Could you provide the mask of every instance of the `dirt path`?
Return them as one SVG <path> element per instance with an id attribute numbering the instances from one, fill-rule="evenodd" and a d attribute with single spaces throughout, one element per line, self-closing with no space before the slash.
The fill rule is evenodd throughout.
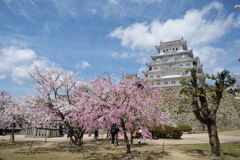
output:
<path id="1" fill-rule="evenodd" d="M 182 139 L 161 139 L 155 140 L 147 139 L 146 143 L 147 143 L 150 145 L 162 145 L 163 141 L 166 146 L 173 145 L 179 145 L 198 144 L 209 144 L 209 140 L 208 135 L 207 133 L 201 133 L 195 134 L 197 133 L 193 134 L 182 134 L 184 135 L 180 138 Z M 221 143 L 227 143 L 240 142 L 240 130 L 234 130 L 230 131 L 225 131 L 219 132 L 219 138 Z M 16 135 L 15 137 L 15 141 L 43 141 L 47 140 L 47 142 L 60 142 L 69 141 L 69 139 L 65 136 L 66 137 L 47 138 L 48 139 L 42 138 L 31 138 L 27 137 L 27 138 L 23 135 Z M 10 135 L 6 135 L 8 136 L 0 136 L 0 141 L 6 140 L 6 141 L 10 140 Z M 94 137 L 90 137 L 86 134 L 83 139 L 86 140 L 92 140 L 93 138 Z M 104 139 L 105 137 L 105 135 L 102 136 L 100 135 L 99 139 Z M 121 137 L 122 139 L 124 138 L 122 137 Z M 138 142 L 133 142 L 136 143 Z"/>
<path id="2" fill-rule="evenodd" d="M 150 150 L 148 152 L 146 147 L 145 147 L 143 151 L 147 154 L 151 153 L 154 149 L 156 154 L 157 153 L 161 152 L 162 148 L 161 147 L 164 140 L 165 148 L 166 153 L 159 154 L 159 159 L 170 160 L 202 160 L 211 159 L 211 157 L 210 156 L 199 153 L 187 153 L 173 148 L 172 146 L 177 145 L 200 144 L 209 144 L 208 137 L 207 133 L 202 133 L 198 134 L 183 134 L 182 138 L 178 140 L 169 139 L 149 140 L 145 141 L 149 145 L 143 145 L 146 146 L 150 145 L 149 146 Z M 40 151 L 45 150 L 42 152 L 46 152 L 46 150 L 49 150 L 53 147 L 57 147 L 55 146 L 60 142 L 68 142 L 69 140 L 68 138 L 64 137 L 49 138 L 47 139 L 47 143 L 45 143 L 45 138 L 25 138 L 24 135 L 16 135 L 15 137 L 15 141 L 34 141 L 31 150 L 36 150 Z M 234 131 L 229 131 L 219 132 L 219 136 L 221 144 L 222 143 L 227 143 L 240 142 L 240 130 L 232 130 Z M 30 146 L 28 147 L 24 147 L 4 150 L 4 154 L 13 154 L 23 152 L 28 153 L 29 151 Z M 0 141 L 9 141 L 10 137 L 9 135 L 5 136 L 0 136 Z M 91 141 L 93 137 L 88 137 L 88 135 L 85 135 L 84 138 L 85 141 Z M 75 154 L 70 153 L 67 156 L 67 153 L 60 153 L 67 157 L 69 156 L 73 156 Z M 107 143 L 105 147 L 107 147 L 111 150 L 112 148 L 114 151 L 114 147 L 111 146 Z M 48 154 L 54 154 L 54 151 L 49 151 Z M 123 146 L 125 145 L 121 146 L 119 147 L 125 147 Z"/>

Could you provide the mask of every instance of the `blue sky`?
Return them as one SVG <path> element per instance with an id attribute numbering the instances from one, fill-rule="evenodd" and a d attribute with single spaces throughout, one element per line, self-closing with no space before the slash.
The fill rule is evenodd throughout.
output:
<path id="1" fill-rule="evenodd" d="M 182 36 L 187 42 L 189 49 L 193 49 L 194 56 L 199 56 L 205 73 L 216 73 L 226 68 L 232 73 L 239 72 L 240 64 L 237 60 L 238 54 L 240 54 L 240 10 L 233 7 L 240 3 L 240 0 L 221 0 L 217 1 L 203 0 L 102 0 L 0 0 L 0 91 L 4 90 L 16 97 L 21 97 L 24 92 L 32 92 L 30 85 L 30 80 L 27 73 L 33 71 L 34 65 L 38 65 L 41 69 L 49 69 L 54 67 L 58 67 L 75 73 L 81 71 L 80 78 L 86 82 L 90 79 L 103 72 L 107 72 L 121 78 L 121 68 L 128 74 L 137 74 L 142 77 L 141 71 L 146 70 L 146 64 L 151 62 L 150 55 L 156 55 L 157 53 L 155 46 L 160 44 L 160 41 L 167 41 L 181 39 Z"/>

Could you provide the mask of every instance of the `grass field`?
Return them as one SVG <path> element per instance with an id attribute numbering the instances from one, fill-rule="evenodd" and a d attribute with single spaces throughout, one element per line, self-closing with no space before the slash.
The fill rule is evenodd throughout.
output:
<path id="1" fill-rule="evenodd" d="M 200 145 L 187 145 L 173 146 L 170 148 L 180 150 L 186 152 L 192 153 L 196 153 L 204 155 L 209 155 L 211 151 L 211 148 L 209 144 L 204 144 Z M 224 155 L 229 156 L 233 158 L 233 157 L 238 158 L 240 159 L 240 143 L 229 143 L 227 144 L 221 144 L 221 147 L 224 153 Z"/>
<path id="2" fill-rule="evenodd" d="M 141 145 L 136 144 L 131 146 L 132 155 L 126 155 L 126 148 L 124 142 L 120 142 L 120 146 L 115 146 L 111 145 L 109 141 L 101 140 L 96 141 L 87 141 L 83 147 L 74 147 L 70 145 L 66 142 L 26 142 L 17 142 L 13 144 L 9 142 L 3 141 L 0 142 L 0 160 L 60 160 L 78 160 L 82 159 L 87 160 L 100 160 L 98 159 L 107 160 L 125 160 L 129 159 L 138 160 L 144 159 L 145 160 L 154 160 L 160 159 L 173 160 L 177 158 L 179 160 L 183 159 L 185 160 L 189 160 L 193 159 L 198 160 L 209 159 L 210 147 L 209 145 L 189 145 L 169 146 L 165 146 L 163 151 L 163 146 L 159 146 Z M 223 144 L 221 145 L 226 156 L 226 159 L 232 159 L 230 160 L 240 159 L 240 144 Z"/>

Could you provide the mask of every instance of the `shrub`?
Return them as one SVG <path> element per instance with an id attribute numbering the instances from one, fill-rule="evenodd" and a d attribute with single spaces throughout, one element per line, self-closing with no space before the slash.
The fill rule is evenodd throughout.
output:
<path id="1" fill-rule="evenodd" d="M 164 130 L 161 125 L 159 126 L 154 126 L 149 130 L 153 137 L 164 138 L 170 138 L 172 134 L 173 128 L 173 127 L 166 125 L 164 125 Z"/>
<path id="2" fill-rule="evenodd" d="M 178 130 L 179 129 L 184 132 L 192 131 L 192 127 L 190 125 L 186 124 L 182 124 L 178 126 Z"/>
<path id="3" fill-rule="evenodd" d="M 149 131 L 152 135 L 153 140 L 154 139 L 163 138 L 172 138 L 177 139 L 181 138 L 182 134 L 183 134 L 181 130 L 178 128 L 172 127 L 168 125 L 164 125 L 164 129 L 161 124 L 160 126 L 159 124 L 159 126 L 153 125 L 155 126 L 149 127 Z M 137 131 L 136 136 L 136 138 L 140 138 L 140 135 Z"/>
<path id="4" fill-rule="evenodd" d="M 183 134 L 181 130 L 177 128 L 174 128 L 172 132 L 172 136 L 171 137 L 175 139 L 177 139 L 181 138 L 182 134 Z"/>

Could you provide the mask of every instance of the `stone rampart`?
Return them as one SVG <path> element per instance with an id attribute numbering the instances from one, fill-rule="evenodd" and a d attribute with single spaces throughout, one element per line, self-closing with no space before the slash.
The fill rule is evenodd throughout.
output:
<path id="1" fill-rule="evenodd" d="M 161 93 L 163 102 L 161 105 L 161 107 L 166 114 L 169 120 L 168 124 L 172 126 L 177 126 L 180 124 L 188 124 L 192 126 L 192 128 L 197 129 L 201 129 L 207 126 L 203 126 L 195 117 L 191 109 L 192 109 L 190 102 L 183 102 L 184 96 L 179 94 L 182 87 L 169 87 L 167 88 L 162 88 L 162 89 Z M 217 124 L 218 128 L 240 128 L 240 102 L 239 100 L 235 100 L 233 95 L 230 94 L 225 91 L 218 110 L 217 115 Z M 182 108 L 182 113 L 178 114 L 179 108 Z"/>

